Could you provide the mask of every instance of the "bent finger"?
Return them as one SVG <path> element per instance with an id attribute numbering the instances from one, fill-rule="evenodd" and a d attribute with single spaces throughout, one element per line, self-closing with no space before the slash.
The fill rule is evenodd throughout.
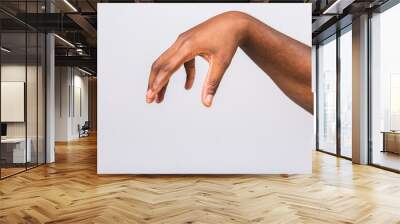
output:
<path id="1" fill-rule="evenodd" d="M 195 58 L 192 59 L 184 63 L 185 70 L 186 72 L 186 76 L 185 89 L 189 90 L 190 89 L 192 88 L 195 78 Z"/>
<path id="2" fill-rule="evenodd" d="M 166 91 L 168 86 L 168 83 L 170 82 L 167 82 L 157 95 L 157 97 L 156 102 L 159 103 L 160 103 L 164 100 Z"/>
<path id="3" fill-rule="evenodd" d="M 148 86 L 146 96 L 146 102 L 148 103 L 152 103 L 155 99 L 157 95 L 157 94 L 152 91 L 152 87 L 157 78 L 158 75 L 162 69 L 172 56 L 176 54 L 178 47 L 176 43 L 175 43 L 171 46 L 158 57 L 153 63 L 151 67 L 151 69 L 148 81 Z"/>
<path id="4" fill-rule="evenodd" d="M 223 76 L 229 64 L 218 60 L 213 61 L 212 59 L 211 61 L 206 79 L 204 84 L 203 85 L 202 96 L 202 100 L 203 104 L 207 107 L 211 106 L 219 86 Z"/>

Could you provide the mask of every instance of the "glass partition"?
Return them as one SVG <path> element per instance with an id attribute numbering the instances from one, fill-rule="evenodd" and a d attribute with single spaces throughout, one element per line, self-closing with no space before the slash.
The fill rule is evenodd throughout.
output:
<path id="1" fill-rule="evenodd" d="M 340 41 L 340 93 L 339 91 L 340 97 L 340 152 L 341 156 L 352 158 L 352 38 L 351 25 L 341 32 Z"/>
<path id="2" fill-rule="evenodd" d="M 371 54 L 371 97 L 370 102 L 371 106 L 370 117 L 371 122 L 370 129 L 371 144 L 370 158 L 372 164 L 400 171 L 400 65 L 399 61 L 400 43 L 400 34 L 397 27 L 400 20 L 400 6 L 399 4 L 381 13 L 374 14 L 371 20 Z"/>
<path id="3" fill-rule="evenodd" d="M 318 53 L 318 103 L 318 149 L 327 152 L 336 154 L 336 74 L 336 36 L 333 36 L 319 45 L 317 55 Z"/>
<path id="4" fill-rule="evenodd" d="M 37 48 L 38 36 L 36 32 L 27 32 L 27 78 L 26 82 L 27 94 L 26 102 L 27 124 L 27 150 L 30 156 L 30 159 L 27 164 L 28 169 L 37 165 L 38 155 L 37 151 L 38 149 L 37 133 L 38 131 L 38 99 L 38 90 L 37 86 L 38 82 L 38 50 Z"/>
<path id="5" fill-rule="evenodd" d="M 27 169 L 37 166 L 37 72 L 38 74 L 37 67 L 38 54 L 37 47 L 38 38 L 36 30 L 27 29 L 27 104 L 27 144 L 27 150 L 31 152 L 31 157 L 30 162 L 27 163 Z M 38 7 L 37 2 L 33 1 L 34 2 L 28 1 L 27 2 L 26 12 L 31 13 L 37 13 L 38 9 L 36 8 Z"/>
<path id="6" fill-rule="evenodd" d="M 1 162 L 2 160 L 1 173 L 2 177 L 6 177 L 25 170 L 26 168 L 26 163 L 31 161 L 31 151 L 27 150 L 26 135 L 26 88 L 27 67 L 26 65 L 27 55 L 26 40 L 26 32 L 16 32 L 14 33 L 1 33 L 1 40 L 1 82 L 1 104 L 0 108 L 1 114 L 1 126 L 2 132 L 0 149 L 1 151 Z"/>
<path id="7" fill-rule="evenodd" d="M 7 14 L 0 12 L 0 45 L 1 49 L 0 60 L 0 96 L 0 112 L 1 133 L 0 156 L 0 177 L 1 179 L 37 166 L 37 165 L 45 163 L 45 69 L 45 62 L 46 58 L 45 45 L 46 43 L 45 34 Z M 44 1 L 11 1 L 5 2 L 1 1 L 0 7 L 14 8 L 17 13 L 40 13 L 44 12 Z"/>
<path id="8" fill-rule="evenodd" d="M 38 149 L 37 151 L 38 155 L 37 157 L 37 161 L 39 165 L 45 163 L 46 157 L 45 152 L 46 154 L 45 147 L 46 147 L 45 142 L 45 118 L 46 110 L 45 106 L 46 106 L 45 102 L 46 96 L 45 97 L 46 92 L 45 90 L 46 86 L 45 82 L 46 82 L 45 74 L 46 56 L 45 47 L 46 43 L 45 34 L 41 33 L 38 33 L 38 62 L 37 67 L 38 71 L 37 80 L 37 95 L 38 93 L 37 100 L 38 103 L 37 108 L 37 126 L 38 130 L 37 137 L 37 145 Z"/>

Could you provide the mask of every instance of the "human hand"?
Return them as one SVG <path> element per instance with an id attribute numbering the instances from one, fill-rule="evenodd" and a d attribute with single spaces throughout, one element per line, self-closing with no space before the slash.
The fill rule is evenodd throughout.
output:
<path id="1" fill-rule="evenodd" d="M 202 23 L 179 35 L 178 39 L 152 64 L 148 85 L 148 90 L 146 96 L 146 102 L 151 103 L 155 101 L 160 104 L 163 101 L 170 77 L 184 64 L 186 75 L 185 89 L 191 89 L 195 78 L 195 56 L 202 56 L 209 64 L 208 72 L 202 90 L 202 103 L 209 108 L 212 104 L 213 100 L 223 76 L 231 61 L 237 49 L 245 37 L 245 32 L 248 15 L 240 12 L 231 11 L 220 14 Z"/>

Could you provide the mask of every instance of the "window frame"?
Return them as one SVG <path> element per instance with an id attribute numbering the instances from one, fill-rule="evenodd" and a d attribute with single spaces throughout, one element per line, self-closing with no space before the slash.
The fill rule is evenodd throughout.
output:
<path id="1" fill-rule="evenodd" d="M 341 150 L 341 130 L 340 107 L 341 101 L 340 96 L 341 91 L 340 87 L 341 81 L 341 74 L 340 59 L 341 61 L 340 52 L 340 37 L 346 33 L 351 32 L 352 28 L 352 23 L 350 23 L 345 26 L 326 38 L 320 41 L 316 45 L 315 55 L 316 61 L 315 73 L 316 75 L 316 106 L 316 137 L 315 135 L 316 143 L 316 151 L 322 152 L 331 155 L 349 160 L 353 158 L 342 155 Z M 320 118 L 319 117 L 319 112 L 320 108 L 319 101 L 319 89 L 320 91 L 319 80 L 320 76 L 319 71 L 319 52 L 318 50 L 321 44 L 330 42 L 331 41 L 336 41 L 336 86 L 336 149 L 335 153 L 330 152 L 320 148 L 319 145 L 319 129 L 320 131 L 319 122 Z"/>

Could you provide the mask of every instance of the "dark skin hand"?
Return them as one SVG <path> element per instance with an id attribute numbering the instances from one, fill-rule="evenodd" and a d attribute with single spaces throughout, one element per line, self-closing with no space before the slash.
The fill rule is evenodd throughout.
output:
<path id="1" fill-rule="evenodd" d="M 205 106 L 210 107 L 223 76 L 239 46 L 263 71 L 264 71 L 291 100 L 312 114 L 313 110 L 313 96 L 311 88 L 311 48 L 285 35 L 247 14 L 235 11 L 230 11 L 213 17 L 183 33 L 176 40 L 153 64 L 151 69 L 146 97 L 146 102 L 151 103 L 155 101 L 159 103 L 163 101 L 169 80 L 174 73 L 183 65 L 187 74 L 185 88 L 190 89 L 193 85 L 195 74 L 195 57 L 200 56 L 209 62 L 208 74 L 204 83 L 202 93 L 202 101 Z"/>

